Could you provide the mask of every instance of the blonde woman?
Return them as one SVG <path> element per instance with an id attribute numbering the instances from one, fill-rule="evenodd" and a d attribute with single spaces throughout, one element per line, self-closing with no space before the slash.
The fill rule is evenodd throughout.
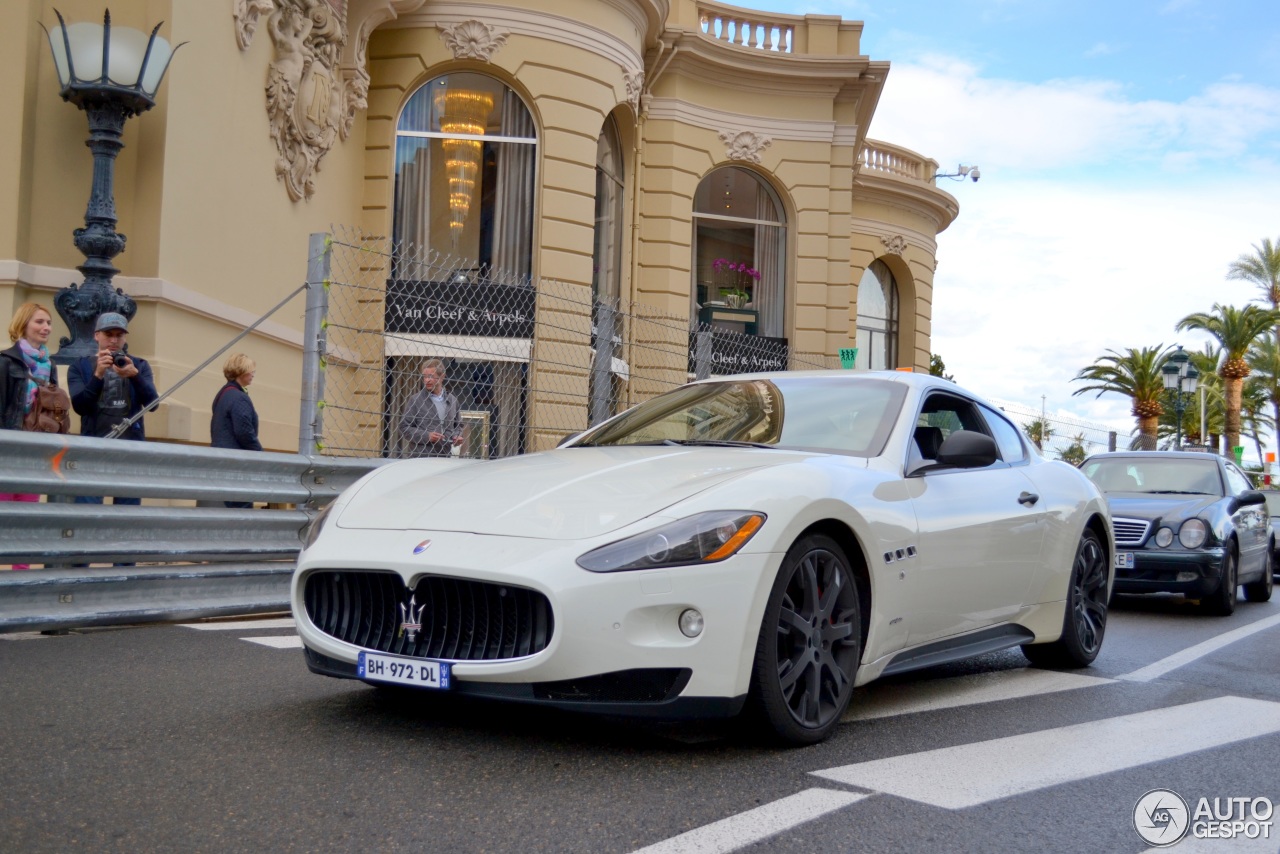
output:
<path id="1" fill-rule="evenodd" d="M 212 447 L 256 451 L 263 451 L 258 436 L 258 416 L 247 391 L 255 376 L 256 364 L 251 358 L 241 352 L 230 357 L 224 365 L 223 372 L 226 382 L 214 398 L 210 430 Z M 225 502 L 227 507 L 247 508 L 253 505 L 249 502 Z"/>
<path id="2" fill-rule="evenodd" d="M 24 419 L 31 408 L 39 384 L 57 380 L 46 347 L 52 329 L 51 314 L 47 308 L 35 302 L 28 302 L 19 307 L 8 328 L 11 347 L 0 352 L 0 429 L 22 430 Z M 0 501 L 39 502 L 39 495 L 20 493 L 0 493 Z M 12 569 L 29 569 L 27 564 L 14 564 Z"/>

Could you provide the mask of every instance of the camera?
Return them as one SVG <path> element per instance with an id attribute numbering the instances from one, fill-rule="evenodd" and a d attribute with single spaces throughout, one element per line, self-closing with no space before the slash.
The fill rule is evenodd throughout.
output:
<path id="1" fill-rule="evenodd" d="M 113 354 L 113 363 L 116 368 L 123 368 L 127 366 L 130 360 L 124 352 L 117 352 Z"/>

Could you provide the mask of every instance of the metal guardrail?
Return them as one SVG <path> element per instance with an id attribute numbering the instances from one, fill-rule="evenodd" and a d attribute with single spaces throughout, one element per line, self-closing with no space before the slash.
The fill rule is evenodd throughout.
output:
<path id="1" fill-rule="evenodd" d="M 50 496 L 45 503 L 0 502 L 0 563 L 45 564 L 45 570 L 0 572 L 0 632 L 282 610 L 288 608 L 288 581 L 308 518 L 360 477 L 385 461 L 378 459 L 317 458 L 297 454 L 255 453 L 179 445 L 0 431 L 0 492 L 35 493 Z M 76 496 L 133 496 L 177 502 L 169 506 L 135 506 L 73 502 Z M 68 568 L 68 564 L 129 563 L 163 562 L 164 566 Z M 223 501 L 267 502 L 272 508 L 230 510 Z"/>

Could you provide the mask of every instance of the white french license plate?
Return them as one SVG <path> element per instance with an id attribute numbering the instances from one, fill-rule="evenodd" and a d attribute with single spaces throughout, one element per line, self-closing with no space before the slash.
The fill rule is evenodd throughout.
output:
<path id="1" fill-rule="evenodd" d="M 1118 569 L 1131 569 L 1135 568 L 1134 552 L 1117 552 L 1115 558 L 1115 567 Z"/>
<path id="2" fill-rule="evenodd" d="M 451 662 L 403 657 L 364 651 L 358 653 L 358 678 L 407 685 L 416 687 L 446 690 L 450 689 L 451 673 Z"/>

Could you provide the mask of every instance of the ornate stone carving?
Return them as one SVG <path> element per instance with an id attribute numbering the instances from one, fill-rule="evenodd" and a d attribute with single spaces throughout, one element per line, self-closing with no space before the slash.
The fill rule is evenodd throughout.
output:
<path id="1" fill-rule="evenodd" d="M 731 160 L 739 160 L 757 164 L 761 164 L 760 153 L 772 144 L 772 138 L 749 131 L 722 131 L 719 135 L 720 140 L 726 145 L 726 157 Z"/>
<path id="2" fill-rule="evenodd" d="M 644 72 L 639 70 L 624 72 L 624 79 L 626 90 L 626 99 L 628 104 L 632 107 L 633 111 L 639 112 L 640 100 L 643 90 L 644 76 Z"/>
<path id="3" fill-rule="evenodd" d="M 493 54 L 504 45 L 509 34 L 477 20 L 467 20 L 452 26 L 441 26 L 441 38 L 453 53 L 455 59 L 474 59 L 489 62 Z"/>
<path id="4" fill-rule="evenodd" d="M 882 236 L 880 239 L 889 254 L 901 255 L 907 247 L 907 243 L 905 239 L 902 235 L 895 235 L 891 236 Z"/>
<path id="5" fill-rule="evenodd" d="M 274 7 L 273 0 L 233 0 L 233 14 L 236 38 L 239 48 L 243 51 L 249 47 L 254 37 L 260 16 L 271 13 Z"/>
<path id="6" fill-rule="evenodd" d="M 268 19 L 267 28 L 275 47 L 275 58 L 268 73 L 266 93 L 270 132 L 278 152 L 275 170 L 278 179 L 283 180 L 291 200 L 309 199 L 314 193 L 313 174 L 337 138 L 345 121 L 349 96 L 339 66 L 347 33 L 327 0 L 278 0 L 279 6 Z"/>

